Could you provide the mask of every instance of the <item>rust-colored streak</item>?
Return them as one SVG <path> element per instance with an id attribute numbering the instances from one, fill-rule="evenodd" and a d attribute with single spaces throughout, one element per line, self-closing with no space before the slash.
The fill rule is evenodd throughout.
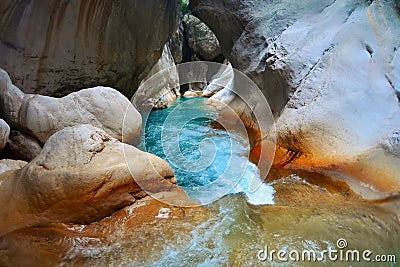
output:
<path id="1" fill-rule="evenodd" d="M 106 1 L 102 7 L 101 14 L 101 22 L 99 35 L 98 50 L 98 54 L 102 56 L 105 52 L 105 45 L 106 35 L 108 23 L 112 13 L 113 7 L 113 2 L 109 1 Z"/>
<path id="2" fill-rule="evenodd" d="M 79 36 L 79 32 L 80 34 L 82 31 L 82 23 L 85 17 L 85 13 L 87 1 L 81 1 L 80 4 L 79 10 L 78 23 L 75 36 L 76 40 Z"/>
<path id="3" fill-rule="evenodd" d="M 43 50 L 39 62 L 39 66 L 37 70 L 37 85 L 41 85 L 42 78 L 42 74 L 44 74 L 43 67 L 45 66 L 45 62 L 48 57 L 51 42 L 52 34 L 54 28 L 55 22 L 55 17 L 57 17 L 57 12 L 51 12 L 51 14 L 48 25 L 47 29 L 46 38 Z M 54 10 L 56 6 L 52 6 L 51 5 L 50 10 Z"/>
<path id="4" fill-rule="evenodd" d="M 96 0 L 92 0 L 90 1 L 89 2 L 88 7 L 86 15 L 85 26 L 85 32 L 86 36 L 89 34 L 88 31 L 90 27 L 91 23 L 93 26 L 93 20 L 95 12 L 97 7 L 98 1 Z"/>
<path id="5" fill-rule="evenodd" d="M 67 8 L 69 4 L 69 2 L 64 2 L 59 9 L 57 18 L 56 27 L 58 29 L 60 29 L 64 20 L 65 15 Z"/>

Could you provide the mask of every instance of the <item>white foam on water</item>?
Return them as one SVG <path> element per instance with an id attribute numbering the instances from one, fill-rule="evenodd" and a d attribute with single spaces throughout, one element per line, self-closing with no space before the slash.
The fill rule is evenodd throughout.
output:
<path id="1" fill-rule="evenodd" d="M 257 167 L 253 164 L 249 162 L 247 165 L 246 171 L 236 186 L 232 189 L 231 193 L 239 193 L 243 192 L 246 196 L 249 203 L 255 205 L 259 205 L 274 204 L 274 196 L 275 190 L 271 185 L 267 184 L 261 180 L 259 176 Z M 254 182 L 260 186 L 254 191 L 250 190 L 250 185 Z"/>

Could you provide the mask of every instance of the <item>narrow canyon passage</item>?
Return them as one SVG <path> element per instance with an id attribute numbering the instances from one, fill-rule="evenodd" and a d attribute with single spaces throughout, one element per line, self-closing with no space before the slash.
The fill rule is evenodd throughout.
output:
<path id="1" fill-rule="evenodd" d="M 43 267 L 64 266 L 196 266 L 203 267 L 226 266 L 374 266 L 395 267 L 400 263 L 400 0 L 92 0 L 0 0 L 0 266 Z"/>

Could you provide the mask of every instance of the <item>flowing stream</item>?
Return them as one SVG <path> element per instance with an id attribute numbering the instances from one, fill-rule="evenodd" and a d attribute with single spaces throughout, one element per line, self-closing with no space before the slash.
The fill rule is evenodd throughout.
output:
<path id="1" fill-rule="evenodd" d="M 393 255 L 400 261 L 400 234 L 399 205 L 396 201 L 378 204 L 362 200 L 344 186 L 333 188 L 312 183 L 304 174 L 296 173 L 282 175 L 269 184 L 262 184 L 255 193 L 248 190 L 249 180 L 259 179 L 256 167 L 248 161 L 246 155 L 248 146 L 241 136 L 230 136 L 224 131 L 211 126 L 215 113 L 205 107 L 203 100 L 186 101 L 182 99 L 176 101 L 171 108 L 153 111 L 148 118 L 144 144 L 149 151 L 166 159 L 175 170 L 178 183 L 187 193 L 198 201 L 206 202 L 211 199 L 202 187 L 212 185 L 225 195 L 210 204 L 184 211 L 174 207 L 170 216 L 156 216 L 157 212 L 168 207 L 161 202 L 153 206 L 137 203 L 102 221 L 88 225 L 61 225 L 17 231 L 0 240 L 0 261 L 17 265 L 68 266 L 238 266 L 396 266 L 395 263 L 369 262 L 349 262 L 338 259 L 334 262 L 326 259 L 319 261 L 306 261 L 288 262 L 276 260 L 259 261 L 260 250 L 282 250 L 286 252 L 312 250 L 319 256 L 323 250 L 338 249 L 337 240 L 345 238 L 347 245 L 342 251 L 348 249 L 361 251 L 370 250 L 375 255 Z M 201 165 L 205 162 L 212 163 L 201 171 L 194 166 L 178 166 L 177 158 L 172 157 L 170 151 L 182 152 L 186 159 Z M 179 128 L 178 134 L 163 132 L 166 119 Z M 232 173 L 236 175 L 235 182 L 226 186 L 220 183 L 227 180 Z M 198 160 L 211 151 L 215 156 L 202 162 Z M 227 161 L 234 167 L 226 172 Z M 179 147 L 174 143 L 179 136 Z M 184 102 L 191 105 L 180 105 Z"/>
<path id="2" fill-rule="evenodd" d="M 247 138 L 241 136 L 234 131 L 226 131 L 222 129 L 216 129 L 211 126 L 212 122 L 217 119 L 218 113 L 205 105 L 206 99 L 202 98 L 179 98 L 168 109 L 153 110 L 148 117 L 145 127 L 142 144 L 143 149 L 164 159 L 173 167 L 180 187 L 194 200 L 202 204 L 208 204 L 219 197 L 231 193 L 244 193 L 249 203 L 254 204 L 273 204 L 273 197 L 274 189 L 260 180 L 257 167 L 248 160 L 250 148 Z M 259 185 L 255 190 L 251 190 L 250 185 L 253 181 Z"/>

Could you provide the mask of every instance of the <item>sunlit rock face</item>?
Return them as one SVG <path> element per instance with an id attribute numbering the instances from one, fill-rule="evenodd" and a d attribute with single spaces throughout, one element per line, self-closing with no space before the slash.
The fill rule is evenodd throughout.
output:
<path id="1" fill-rule="evenodd" d="M 61 98 L 55 98 L 47 96 L 31 94 L 25 94 L 13 84 L 10 78 L 6 72 L 0 68 L 0 114 L 12 128 L 21 131 L 35 138 L 44 144 L 49 137 L 56 132 L 64 128 L 80 124 L 90 124 L 105 130 L 108 134 L 121 141 L 132 144 L 137 143 L 140 138 L 141 130 L 141 116 L 126 97 L 119 92 L 112 88 L 101 86 L 78 91 Z"/>
<path id="2" fill-rule="evenodd" d="M 55 96 L 61 96 L 85 87 L 92 87 L 101 85 L 114 87 L 127 96 L 132 96 L 141 81 L 147 74 L 160 57 L 165 43 L 177 28 L 179 12 L 179 1 L 159 0 L 123 0 L 111 1 L 105 0 L 61 1 L 57 0 L 47 1 L 38 0 L 28 1 L 5 0 L 0 2 L 0 65 L 9 72 L 16 85 L 21 88 L 24 92 Z"/>
<path id="3" fill-rule="evenodd" d="M 147 192 L 175 192 L 184 196 L 183 192 L 174 184 L 175 180 L 173 171 L 165 161 L 153 155 L 143 152 L 132 146 L 121 143 L 102 130 L 89 125 L 76 125 L 78 126 L 63 129 L 49 138 L 39 156 L 19 170 L 4 172 L 0 177 L 0 197 L 1 203 L 9 203 L 0 208 L 0 235 L 22 227 L 42 225 L 53 222 L 63 222 L 88 223 L 101 219 L 147 195 Z M 17 167 L 12 167 L 8 169 L 17 169 Z M 140 181 L 141 187 L 136 183 Z"/>
<path id="4" fill-rule="evenodd" d="M 398 1 L 337 1 L 331 0 L 285 1 L 248 0 L 244 1 L 226 0 L 222 1 L 200 0 L 192 0 L 191 5 L 193 13 L 201 19 L 214 31 L 220 42 L 225 56 L 231 61 L 233 66 L 249 75 L 258 85 L 268 100 L 277 118 L 277 146 L 276 164 L 281 166 L 290 165 L 339 169 L 384 191 L 395 192 L 400 191 L 400 174 L 397 170 L 399 165 L 398 132 L 400 125 L 399 93 L 400 89 L 400 38 L 400 23 L 398 9 Z"/>

